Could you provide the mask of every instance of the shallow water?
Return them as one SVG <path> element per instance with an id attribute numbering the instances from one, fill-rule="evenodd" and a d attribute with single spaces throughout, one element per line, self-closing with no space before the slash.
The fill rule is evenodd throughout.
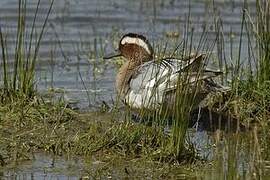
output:
<path id="1" fill-rule="evenodd" d="M 224 164 L 220 166 L 214 161 L 204 162 L 203 167 L 195 167 L 195 169 L 191 169 L 187 166 L 175 165 L 171 165 L 155 162 L 139 159 L 141 158 L 129 160 L 124 158 L 103 154 L 96 156 L 84 158 L 80 157 L 53 156 L 52 154 L 40 153 L 34 153 L 31 161 L 20 162 L 19 165 L 10 165 L 0 168 L 0 179 L 57 179 L 61 180 L 70 179 L 129 179 L 135 179 L 186 179 L 229 179 L 231 171 L 229 171 L 230 161 L 227 159 L 231 149 L 236 147 L 241 148 L 236 152 L 238 157 L 232 161 L 237 164 L 236 169 L 238 179 L 246 179 L 247 177 L 256 179 L 257 175 L 251 174 L 247 175 L 248 171 L 252 166 L 251 162 L 252 154 L 248 149 L 242 148 L 246 144 L 238 140 L 232 135 L 221 135 L 223 140 L 220 141 L 220 144 L 216 144 L 215 137 L 221 134 L 217 133 L 211 134 L 204 131 L 202 132 L 190 132 L 192 141 L 196 143 L 196 147 L 199 151 L 201 156 L 210 159 L 214 159 Z M 267 180 L 270 175 L 270 165 L 267 161 L 268 165 L 264 171 L 264 173 L 259 178 Z M 243 140 L 248 140 L 246 134 L 241 134 Z M 100 157 L 98 156 L 108 156 L 106 157 Z M 218 150 L 218 153 L 213 153 Z"/>
<path id="2" fill-rule="evenodd" d="M 35 159 L 32 161 L 20 163 L 20 165 L 15 167 L 7 167 L 3 169 L 0 169 L 0 179 L 52 179 L 63 180 L 70 179 L 68 180 L 83 179 L 148 179 L 180 178 L 182 179 L 189 176 L 185 170 L 180 168 L 176 169 L 172 174 L 168 175 L 167 176 L 167 172 L 163 170 L 163 167 L 158 164 L 146 162 L 142 162 L 138 160 L 128 161 L 116 159 L 113 159 L 109 162 L 105 162 L 93 159 L 91 160 L 84 160 L 72 158 L 68 160 L 66 158 L 54 156 L 43 153 L 38 153 L 34 154 Z M 171 170 L 168 167 L 166 171 Z"/>
<path id="3" fill-rule="evenodd" d="M 79 109 L 90 110 L 99 105 L 103 101 L 109 104 L 115 99 L 115 90 L 114 85 L 116 70 L 116 66 L 109 61 L 103 61 L 102 58 L 101 48 L 108 52 L 117 47 L 117 40 L 124 34 L 128 32 L 140 33 L 146 35 L 153 44 L 161 43 L 161 39 L 165 39 L 172 48 L 184 38 L 185 26 L 189 15 L 190 17 L 191 27 L 189 33 L 191 35 L 191 29 L 194 28 L 193 41 L 196 47 L 206 24 L 209 30 L 208 38 L 211 43 L 216 37 L 213 23 L 219 14 L 223 22 L 223 31 L 225 38 L 224 46 L 228 63 L 234 58 L 230 55 L 236 56 L 238 51 L 237 49 L 241 32 L 242 1 L 238 0 L 215 0 L 216 12 L 213 12 L 212 1 L 196 0 L 185 1 L 181 0 L 139 0 L 135 1 L 125 0 L 56 0 L 54 6 L 40 49 L 36 80 L 38 88 L 41 92 L 45 93 L 52 88 L 59 92 L 59 97 L 64 97 L 66 101 L 73 102 Z M 76 179 L 82 176 L 81 172 L 83 166 L 82 162 L 76 163 L 57 158 L 52 168 L 52 157 L 42 154 L 38 154 L 35 161 L 24 164 L 4 173 L 3 177 L 19 179 L 43 179 Z M 17 0 L 0 0 L 0 25 L 8 37 L 11 37 L 7 42 L 10 49 L 9 55 L 11 59 L 14 55 L 11 48 L 14 48 L 17 22 Z M 211 137 L 205 132 L 193 133 L 193 141 L 198 144 L 198 148 L 208 146 L 212 144 Z M 48 9 L 49 1 L 42 1 L 39 15 L 37 23 L 37 29 L 41 28 L 44 17 Z M 28 30 L 30 30 L 31 24 L 36 7 L 36 0 L 28 0 L 28 8 L 27 12 L 29 21 Z M 248 56 L 246 51 L 247 43 L 247 38 L 244 36 L 242 48 L 242 59 Z M 248 0 L 249 8 L 252 17 L 255 11 L 255 0 Z M 75 169 L 73 174 L 67 174 L 71 171 L 67 170 L 70 164 Z M 54 171 L 54 167 L 64 170 L 59 173 Z M 208 150 L 202 150 L 203 155 L 209 154 Z M 214 54 L 218 53 L 214 48 Z M 201 53 L 205 50 L 201 48 Z M 232 47 L 230 40 L 232 40 Z"/>
<path id="4" fill-rule="evenodd" d="M 6 167 L 5 169 L 1 171 L 2 173 L 0 177 L 2 178 L 11 179 L 57 179 L 61 180 L 68 179 L 78 179 L 82 176 L 84 167 L 82 161 L 79 159 L 72 159 L 68 160 L 62 157 L 55 157 L 51 155 L 43 153 L 35 153 L 32 161 L 21 162 L 19 166 L 11 167 Z"/>

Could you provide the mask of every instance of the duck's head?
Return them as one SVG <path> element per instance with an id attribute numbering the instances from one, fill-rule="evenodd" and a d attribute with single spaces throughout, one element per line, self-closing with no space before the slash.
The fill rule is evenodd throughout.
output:
<path id="1" fill-rule="evenodd" d="M 129 34 L 125 34 L 121 39 L 119 43 L 119 46 L 116 52 L 114 53 L 104 57 L 104 59 L 109 59 L 115 57 L 122 56 L 128 60 L 134 62 L 145 62 L 153 59 L 153 49 L 152 47 L 146 38 L 142 35 L 131 33 L 127 33 Z"/>

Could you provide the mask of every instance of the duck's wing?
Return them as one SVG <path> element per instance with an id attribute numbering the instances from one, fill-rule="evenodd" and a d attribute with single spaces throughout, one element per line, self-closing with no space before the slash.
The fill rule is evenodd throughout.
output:
<path id="1" fill-rule="evenodd" d="M 164 59 L 160 61 L 157 61 L 153 60 L 143 64 L 137 68 L 135 72 L 132 76 L 130 80 L 130 89 L 134 91 L 140 91 L 143 89 L 156 86 L 158 85 L 158 82 L 162 82 L 165 79 L 170 75 L 177 72 L 178 69 L 182 68 L 185 64 L 181 64 L 182 62 L 176 59 Z"/>
<path id="2" fill-rule="evenodd" d="M 199 80 L 203 80 L 210 79 L 212 78 L 223 74 L 222 72 L 218 70 L 214 70 L 207 68 L 205 62 L 206 56 L 205 54 L 202 54 L 186 59 L 187 63 L 181 68 L 179 69 L 175 69 L 177 70 L 171 77 L 171 79 L 176 79 L 180 76 L 184 74 L 188 75 L 187 83 L 193 83 Z"/>
<path id="3" fill-rule="evenodd" d="M 190 76 L 190 82 L 194 82 L 198 76 L 198 72 L 203 68 L 204 68 L 200 79 L 204 79 L 214 77 L 223 74 L 219 71 L 214 71 L 209 69 L 205 69 L 204 64 L 205 54 L 201 54 L 190 58 L 188 60 L 172 59 L 169 58 L 158 61 L 153 60 L 143 64 L 137 68 L 135 72 L 132 76 L 130 80 L 130 89 L 136 92 L 146 88 L 158 86 L 163 83 L 167 83 L 167 81 L 173 82 L 177 80 L 178 76 L 185 72 Z"/>
<path id="4" fill-rule="evenodd" d="M 181 59 L 173 58 L 169 58 L 163 59 L 160 61 L 164 64 L 166 64 L 171 67 L 172 70 L 173 68 L 173 73 L 177 73 L 190 71 L 195 72 L 197 71 L 204 66 L 205 54 L 199 54 L 201 55 L 196 55 L 186 58 Z"/>

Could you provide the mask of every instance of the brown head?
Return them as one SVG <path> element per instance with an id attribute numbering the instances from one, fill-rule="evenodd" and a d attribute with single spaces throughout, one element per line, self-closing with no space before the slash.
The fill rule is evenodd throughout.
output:
<path id="1" fill-rule="evenodd" d="M 122 56 L 126 58 L 128 60 L 135 63 L 143 63 L 149 61 L 153 59 L 153 51 L 152 47 L 148 41 L 144 36 L 132 33 L 128 33 L 122 37 L 119 43 L 118 51 L 117 53 L 103 58 L 107 59 L 112 58 L 118 56 Z"/>

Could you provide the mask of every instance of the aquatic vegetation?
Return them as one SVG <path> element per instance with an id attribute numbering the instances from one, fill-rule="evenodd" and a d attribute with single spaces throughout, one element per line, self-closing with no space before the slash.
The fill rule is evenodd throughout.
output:
<path id="1" fill-rule="evenodd" d="M 18 96 L 15 98 L 13 98 L 12 102 L 7 103 L 6 101 L 1 103 L 0 113 L 1 117 L 0 124 L 1 128 L 0 133 L 1 140 L 0 143 L 1 145 L 0 152 L 2 163 L 2 165 L 12 162 L 16 163 L 21 160 L 27 159 L 31 159 L 31 153 L 36 150 L 50 148 L 50 144 L 49 141 L 45 143 L 46 137 L 47 136 L 51 137 L 50 142 L 54 141 L 55 136 L 54 129 L 55 128 L 64 123 L 70 121 L 70 120 L 74 114 L 74 112 L 66 108 L 65 104 L 58 103 L 54 104 L 50 103 L 44 103 L 43 99 L 39 98 L 36 96 L 30 99 L 25 96 Z"/>
<path id="2" fill-rule="evenodd" d="M 64 103 L 45 103 L 37 97 L 31 100 L 20 98 L 12 103 L 4 105 L 0 110 L 1 119 L 0 123 L 1 129 L 0 133 L 1 139 L 0 146 L 1 144 L 0 152 L 2 164 L 11 163 L 17 163 L 22 160 L 31 159 L 32 153 L 40 150 L 52 153 L 56 155 L 61 155 L 70 156 L 79 155 L 85 157 L 102 154 L 117 155 L 128 158 L 141 158 L 164 162 L 177 162 L 174 155 L 168 150 L 169 139 L 168 135 L 164 134 L 163 129 L 150 127 L 141 124 L 133 123 L 119 122 L 118 119 L 112 119 L 112 114 L 96 113 L 79 114 L 67 108 Z M 187 150 L 181 157 L 181 163 L 185 160 L 190 161 L 191 159 L 195 160 L 194 155 Z"/>
<path id="3" fill-rule="evenodd" d="M 15 56 L 13 61 L 9 56 L 10 50 L 6 43 L 8 37 L 5 34 L 5 33 L 0 26 L 0 40 L 2 59 L 1 57 L 2 63 L 1 69 L 2 69 L 3 86 L 1 88 L 4 90 L 5 98 L 1 100 L 6 100 L 11 99 L 18 94 L 27 96 L 30 98 L 34 96 L 35 90 L 35 67 L 38 56 L 41 41 L 49 16 L 51 12 L 54 1 L 51 1 L 49 8 L 39 33 L 37 33 L 36 24 L 36 20 L 39 12 L 40 4 L 40 0 L 38 0 L 33 20 L 30 33 L 26 31 L 27 3 L 25 0 L 19 0 L 18 3 L 17 28 L 16 41 L 14 51 Z M 27 36 L 29 36 L 29 42 L 27 42 Z"/>
<path id="4" fill-rule="evenodd" d="M 218 138 L 217 145 L 226 142 L 225 148 L 218 148 L 216 155 L 221 151 L 228 152 L 227 159 L 224 155 L 219 157 L 216 162 L 220 168 L 220 178 L 227 178 L 231 179 L 242 178 L 246 179 L 259 178 L 266 178 L 268 171 L 266 167 L 269 160 L 269 144 L 266 139 L 270 138 L 267 130 L 269 127 L 269 84 L 268 77 L 270 72 L 268 66 L 269 60 L 269 39 L 266 34 L 269 34 L 269 20 L 265 20 L 269 15 L 269 1 L 256 1 L 257 8 L 255 21 L 249 12 L 246 0 L 243 5 L 243 9 L 241 31 L 239 42 L 237 57 L 231 56 L 232 60 L 234 58 L 236 63 L 231 72 L 232 74 L 232 93 L 222 108 L 226 110 L 236 120 L 239 125 L 244 125 L 247 132 L 244 133 L 245 139 L 242 135 L 241 128 L 238 129 L 233 137 L 229 137 L 224 140 L 220 140 L 220 134 Z M 248 40 L 247 50 L 248 56 L 245 60 L 245 66 L 241 65 L 243 48 L 243 44 L 242 40 L 245 35 Z M 243 146 L 247 153 L 248 157 L 244 159 L 247 161 L 243 163 L 244 168 L 239 170 L 241 154 L 240 152 L 243 151 Z M 216 26 L 220 28 L 217 32 L 221 34 L 218 44 L 222 47 L 225 38 L 222 34 L 222 26 Z M 222 57 L 223 48 L 218 56 Z M 230 71 L 227 65 L 225 64 L 228 73 Z M 222 24 L 221 17 L 219 23 Z"/>
<path id="5" fill-rule="evenodd" d="M 258 49 L 258 64 L 259 70 L 258 79 L 260 83 L 263 83 L 270 80 L 269 72 L 270 72 L 269 66 L 270 58 L 270 33 L 269 35 L 270 29 L 270 24 L 269 20 L 270 14 L 270 5 L 269 1 L 268 1 L 262 0 L 264 1 L 257 1 L 256 5 L 257 9 L 256 16 L 256 22 L 255 27 L 252 27 L 254 31 L 256 38 Z"/>

